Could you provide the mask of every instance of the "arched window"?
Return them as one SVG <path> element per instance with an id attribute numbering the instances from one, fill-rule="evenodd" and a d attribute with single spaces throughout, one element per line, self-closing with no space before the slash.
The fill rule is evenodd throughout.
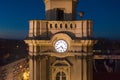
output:
<path id="1" fill-rule="evenodd" d="M 52 28 L 52 24 L 50 24 L 50 28 Z"/>
<path id="2" fill-rule="evenodd" d="M 65 24 L 65 28 L 67 28 L 67 24 Z"/>
<path id="3" fill-rule="evenodd" d="M 70 28 L 73 28 L 72 24 L 70 24 Z"/>
<path id="4" fill-rule="evenodd" d="M 60 28 L 62 28 L 62 24 L 60 24 Z"/>
<path id="5" fill-rule="evenodd" d="M 57 24 L 55 24 L 55 28 L 57 28 Z"/>
<path id="6" fill-rule="evenodd" d="M 56 80 L 66 80 L 66 76 L 64 72 L 58 72 L 56 75 Z"/>

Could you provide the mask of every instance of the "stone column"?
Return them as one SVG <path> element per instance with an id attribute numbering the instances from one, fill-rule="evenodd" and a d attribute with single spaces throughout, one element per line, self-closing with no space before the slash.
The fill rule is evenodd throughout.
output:
<path id="1" fill-rule="evenodd" d="M 86 56 L 84 56 L 83 59 L 83 80 L 87 80 L 87 65 Z"/>
<path id="2" fill-rule="evenodd" d="M 87 60 L 88 66 L 87 65 L 88 69 L 87 71 L 88 73 L 88 80 L 93 80 L 93 60 L 92 55 L 90 55 Z"/>
<path id="3" fill-rule="evenodd" d="M 34 63 L 33 50 L 33 45 L 29 45 L 29 70 L 30 72 L 29 77 L 30 75 L 29 80 L 34 80 Z"/>
<path id="4" fill-rule="evenodd" d="M 40 75 L 39 77 L 40 73 L 40 65 L 39 60 L 39 56 L 35 56 L 34 59 L 34 80 L 40 80 Z"/>
<path id="5" fill-rule="evenodd" d="M 40 70 L 41 76 L 41 80 L 46 80 L 47 79 L 46 76 L 47 78 L 46 73 L 47 75 L 46 71 L 47 73 L 46 68 L 47 64 L 45 56 L 41 56 L 43 57 L 41 60 L 41 72 Z"/>
<path id="6" fill-rule="evenodd" d="M 39 73 L 40 79 L 38 80 L 42 80 L 42 79 L 41 76 L 42 78 L 41 73 L 42 75 L 41 70 L 42 70 L 41 65 L 41 58 L 39 58 Z"/>
<path id="7" fill-rule="evenodd" d="M 34 72 L 33 74 L 34 70 L 34 66 L 33 62 L 34 64 L 33 60 L 33 56 L 30 56 L 29 63 L 29 69 L 30 73 L 29 76 L 29 80 L 34 80 Z"/>
<path id="8" fill-rule="evenodd" d="M 76 80 L 83 80 L 83 63 L 82 56 L 77 56 L 77 62 L 75 63 L 78 63 L 76 69 L 77 67 L 76 76 Z M 81 54 L 81 53 L 80 52 L 80 54 Z"/>

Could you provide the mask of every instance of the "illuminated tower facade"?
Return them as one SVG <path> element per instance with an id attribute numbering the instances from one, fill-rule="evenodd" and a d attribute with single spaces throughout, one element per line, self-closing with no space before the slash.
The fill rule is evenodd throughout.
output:
<path id="1" fill-rule="evenodd" d="M 90 20 L 76 20 L 76 8 L 77 0 L 44 0 L 45 7 L 46 13 L 46 20 L 30 20 L 29 23 L 29 33 L 28 38 L 24 41 L 28 44 L 29 48 L 29 60 L 30 76 L 30 80 L 92 80 L 92 66 L 93 56 L 92 49 L 94 42 L 94 40 L 92 40 L 92 21 Z"/>

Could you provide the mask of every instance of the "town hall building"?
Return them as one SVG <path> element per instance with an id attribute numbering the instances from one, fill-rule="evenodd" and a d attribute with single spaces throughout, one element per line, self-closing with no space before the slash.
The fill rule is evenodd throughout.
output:
<path id="1" fill-rule="evenodd" d="M 44 0 L 46 16 L 46 20 L 30 20 L 29 23 L 29 31 L 28 38 L 24 41 L 28 44 L 29 48 L 29 64 L 30 76 L 29 80 L 94 80 L 92 79 L 93 75 L 93 71 L 92 67 L 93 55 L 92 49 L 95 42 L 92 38 L 93 37 L 92 30 L 93 21 L 91 20 L 76 20 L 76 6 L 78 2 L 78 0 Z"/>

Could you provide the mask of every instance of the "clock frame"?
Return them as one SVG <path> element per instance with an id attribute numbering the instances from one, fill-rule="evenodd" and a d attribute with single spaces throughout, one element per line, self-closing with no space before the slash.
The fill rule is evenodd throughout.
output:
<path id="1" fill-rule="evenodd" d="M 68 47 L 68 44 L 65 40 L 61 39 L 56 41 L 55 40 L 54 47 L 55 51 L 59 53 L 63 53 L 67 51 Z"/>

